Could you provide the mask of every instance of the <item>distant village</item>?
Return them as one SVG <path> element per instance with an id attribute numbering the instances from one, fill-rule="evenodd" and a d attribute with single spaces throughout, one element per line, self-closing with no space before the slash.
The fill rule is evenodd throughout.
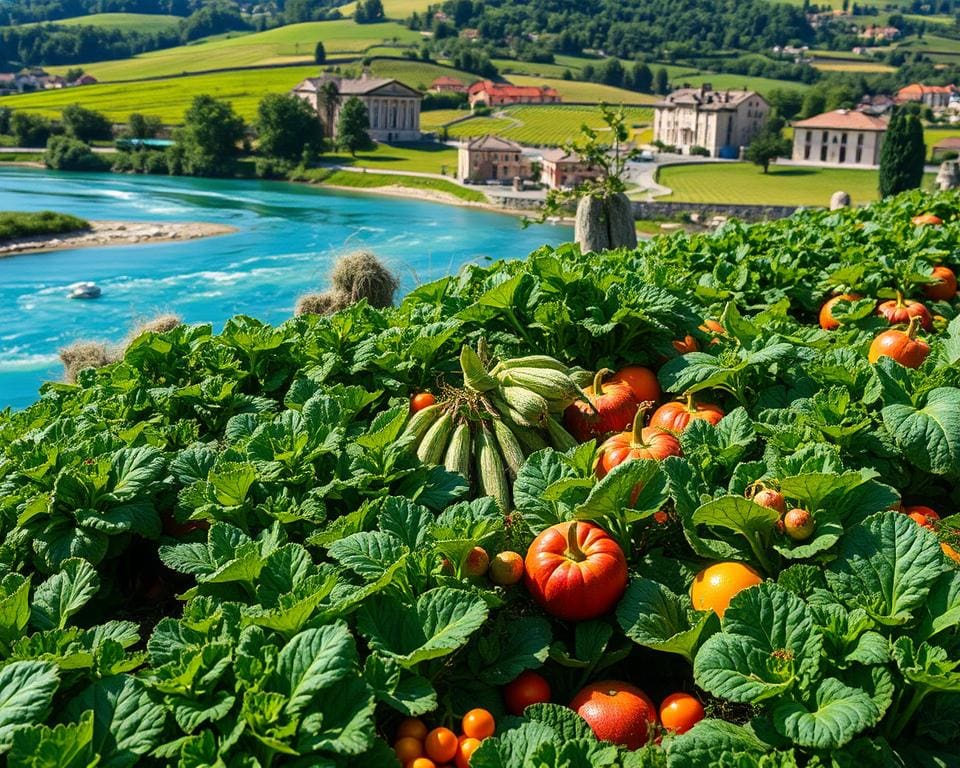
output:
<path id="1" fill-rule="evenodd" d="M 25 68 L 18 72 L 0 73 L 0 95 L 6 95 L 97 84 L 98 79 L 78 69 L 70 78 L 48 73 L 40 67 Z"/>

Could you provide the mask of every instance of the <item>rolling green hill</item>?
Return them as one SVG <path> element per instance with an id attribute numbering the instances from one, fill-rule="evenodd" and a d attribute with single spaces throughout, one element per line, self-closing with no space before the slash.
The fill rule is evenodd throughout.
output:
<path id="1" fill-rule="evenodd" d="M 83 68 L 103 82 L 125 81 L 218 69 L 286 63 L 312 63 L 315 43 L 323 41 L 328 57 L 350 53 L 359 54 L 369 47 L 391 41 L 406 43 L 420 42 L 420 35 L 394 22 L 360 25 L 349 19 L 321 22 L 311 22 L 280 27 L 261 33 L 234 35 L 211 41 L 202 41 L 187 45 L 146 53 L 125 60 L 83 63 Z M 61 72 L 68 67 L 50 67 L 50 71 Z"/>
<path id="2" fill-rule="evenodd" d="M 56 20 L 49 23 L 61 26 L 93 26 L 108 29 L 115 29 L 148 33 L 164 31 L 177 26 L 182 18 L 177 16 L 156 14 L 122 13 L 102 13 Z"/>

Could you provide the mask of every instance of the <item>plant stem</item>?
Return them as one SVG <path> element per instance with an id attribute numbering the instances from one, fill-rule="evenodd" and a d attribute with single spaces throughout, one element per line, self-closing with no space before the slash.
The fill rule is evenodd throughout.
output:
<path id="1" fill-rule="evenodd" d="M 907 706 L 890 725 L 889 737 L 891 741 L 899 737 L 902 732 L 906 727 L 926 696 L 928 691 L 922 688 L 914 689 L 913 694 Z"/>
<path id="2" fill-rule="evenodd" d="M 758 538 L 758 534 L 754 533 L 745 536 L 755 556 L 763 569 L 768 575 L 773 576 L 775 571 L 763 548 L 762 543 Z"/>

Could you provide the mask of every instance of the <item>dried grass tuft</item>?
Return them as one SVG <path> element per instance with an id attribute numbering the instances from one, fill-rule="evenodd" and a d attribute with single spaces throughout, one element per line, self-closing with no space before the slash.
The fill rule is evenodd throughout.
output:
<path id="1" fill-rule="evenodd" d="M 399 286 L 398 280 L 373 253 L 359 251 L 340 257 L 336 262 L 331 273 L 331 280 L 335 290 L 347 294 L 353 303 L 365 298 L 372 307 L 381 308 L 392 306 L 394 295 Z"/>
<path id="2" fill-rule="evenodd" d="M 71 384 L 76 383 L 77 375 L 83 370 L 89 368 L 101 368 L 117 360 L 115 354 L 105 343 L 89 341 L 77 341 L 61 349 L 59 354 L 64 366 L 64 381 Z"/>
<path id="3" fill-rule="evenodd" d="M 306 294 L 298 298 L 294 312 L 295 316 L 308 314 L 321 315 L 329 315 L 348 307 L 352 302 L 349 295 L 343 292 L 334 290 L 315 294 Z"/>

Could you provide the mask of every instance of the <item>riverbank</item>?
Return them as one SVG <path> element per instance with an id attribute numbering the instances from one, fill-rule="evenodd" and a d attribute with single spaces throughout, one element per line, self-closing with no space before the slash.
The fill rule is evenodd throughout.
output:
<path id="1" fill-rule="evenodd" d="M 238 231 L 236 227 L 221 224 L 198 222 L 164 222 L 160 223 L 117 221 L 90 221 L 90 229 L 69 233 L 31 236 L 0 241 L 0 259 L 22 254 L 81 248 L 100 247 L 193 240 L 232 233 Z"/>

